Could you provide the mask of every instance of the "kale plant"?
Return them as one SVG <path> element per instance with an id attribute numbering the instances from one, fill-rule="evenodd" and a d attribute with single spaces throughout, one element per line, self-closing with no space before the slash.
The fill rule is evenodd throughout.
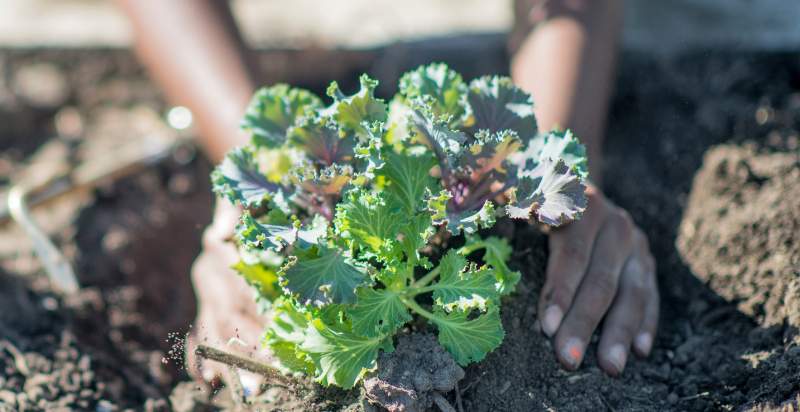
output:
<path id="1" fill-rule="evenodd" d="M 480 236 L 478 230 L 492 227 L 496 219 L 504 216 L 557 226 L 579 218 L 586 206 L 583 181 L 587 174 L 585 150 L 569 131 L 538 134 L 531 96 L 513 85 L 508 77 L 486 76 L 465 84 L 461 76 L 443 64 L 431 64 L 405 74 L 400 81 L 400 93 L 388 104 L 373 95 L 377 82 L 363 75 L 358 93 L 347 97 L 334 82 L 326 93 L 334 100 L 329 106 L 311 92 L 280 85 L 258 90 L 247 111 L 242 127 L 253 135 L 249 145 L 232 150 L 212 175 L 215 192 L 244 207 L 236 233 L 243 260 L 235 268 L 257 289 L 257 300 L 271 313 L 264 340 L 285 371 L 307 373 L 323 384 L 352 388 L 375 365 L 379 351 L 392 351 L 394 335 L 415 318 L 437 328 L 439 342 L 461 366 L 481 360 L 502 342 L 504 334 L 499 314 L 501 297 L 512 292 L 521 275 L 507 266 L 512 250 L 504 238 Z"/>

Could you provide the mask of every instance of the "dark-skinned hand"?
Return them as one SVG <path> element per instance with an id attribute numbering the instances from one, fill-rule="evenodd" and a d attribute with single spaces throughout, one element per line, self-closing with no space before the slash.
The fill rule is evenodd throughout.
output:
<path id="1" fill-rule="evenodd" d="M 587 187 L 588 207 L 581 219 L 552 231 L 549 240 L 550 255 L 546 272 L 546 281 L 539 300 L 538 314 L 542 330 L 547 336 L 554 337 L 554 344 L 557 358 L 566 369 L 575 370 L 580 366 L 593 332 L 600 327 L 600 338 L 597 352 L 599 365 L 606 373 L 616 377 L 624 370 L 631 348 L 638 356 L 646 357 L 651 351 L 659 317 L 659 297 L 655 273 L 655 262 L 650 252 L 646 236 L 634 223 L 628 213 L 611 202 L 595 186 Z"/>

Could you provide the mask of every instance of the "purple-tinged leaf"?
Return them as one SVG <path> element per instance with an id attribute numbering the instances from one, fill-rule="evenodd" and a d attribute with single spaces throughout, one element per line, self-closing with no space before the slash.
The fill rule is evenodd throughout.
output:
<path id="1" fill-rule="evenodd" d="M 561 160 L 544 159 L 530 174 L 520 177 L 518 185 L 510 203 L 505 207 L 509 218 L 529 219 L 534 213 L 540 222 L 553 226 L 559 226 L 579 218 L 585 209 L 587 204 L 585 193 L 585 187 L 578 176 Z"/>
<path id="2" fill-rule="evenodd" d="M 233 203 L 239 202 L 245 207 L 257 207 L 265 200 L 282 190 L 281 186 L 268 180 L 266 176 L 261 172 L 251 152 L 243 148 L 235 148 L 227 154 L 224 160 L 212 173 L 212 182 L 214 191 L 219 195 L 226 197 Z"/>
<path id="3" fill-rule="evenodd" d="M 305 118 L 290 131 L 290 143 L 296 148 L 304 152 L 309 159 L 322 166 L 328 166 L 338 163 L 351 163 L 354 157 L 355 138 L 348 136 L 342 137 L 330 119 L 318 116 Z"/>
<path id="4" fill-rule="evenodd" d="M 450 129 L 446 122 L 438 119 L 430 113 L 430 110 L 423 105 L 414 109 L 411 122 L 415 127 L 417 133 L 415 137 L 422 143 L 433 151 L 437 158 L 442 169 L 442 176 L 446 178 L 454 168 L 458 166 L 460 155 L 464 149 L 464 145 L 467 139 L 466 135 L 462 132 Z"/>
<path id="5" fill-rule="evenodd" d="M 533 110 L 533 99 L 529 94 L 515 86 L 509 77 L 485 76 L 473 80 L 470 84 L 468 96 L 468 101 L 471 107 L 475 122 L 473 127 L 476 131 L 487 130 L 494 133 L 509 129 L 515 132 L 524 143 L 536 136 L 537 125 Z"/>

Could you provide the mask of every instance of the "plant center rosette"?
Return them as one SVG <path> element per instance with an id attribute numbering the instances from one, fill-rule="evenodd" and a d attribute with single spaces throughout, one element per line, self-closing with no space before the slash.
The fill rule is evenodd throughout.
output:
<path id="1" fill-rule="evenodd" d="M 460 75 L 443 64 L 430 64 L 403 75 L 398 93 L 388 104 L 373 95 L 377 82 L 362 75 L 358 93 L 347 97 L 334 82 L 326 93 L 334 100 L 329 106 L 309 91 L 278 85 L 257 91 L 247 111 L 242 127 L 253 135 L 249 145 L 232 150 L 212 174 L 215 192 L 244 207 L 236 232 L 242 260 L 234 267 L 256 290 L 256 301 L 269 315 L 264 341 L 284 371 L 308 374 L 321 384 L 351 388 L 375 366 L 379 351 L 392 351 L 394 335 L 414 319 L 427 321 L 437 332 L 438 341 L 461 366 L 479 361 L 502 343 L 504 333 L 499 314 L 502 296 L 512 293 L 521 275 L 506 265 L 512 251 L 505 239 L 480 235 L 500 218 L 535 220 L 554 227 L 578 219 L 586 206 L 583 181 L 587 174 L 585 149 L 569 131 L 537 132 L 532 98 L 505 77 L 485 76 L 466 84 Z M 443 247 L 435 238 L 464 236 L 460 247 Z"/>

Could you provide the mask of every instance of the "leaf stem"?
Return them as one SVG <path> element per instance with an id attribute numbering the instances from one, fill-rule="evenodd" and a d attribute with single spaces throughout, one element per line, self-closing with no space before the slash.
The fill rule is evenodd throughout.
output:
<path id="1" fill-rule="evenodd" d="M 402 302 L 409 308 L 413 311 L 429 320 L 433 321 L 437 317 L 433 313 L 423 308 L 412 298 L 401 298 Z"/>
<path id="2" fill-rule="evenodd" d="M 486 248 L 485 242 L 481 241 L 476 242 L 472 243 L 462 246 L 458 251 L 459 254 L 463 256 L 467 256 L 476 251 L 482 249 Z"/>
<path id="3" fill-rule="evenodd" d="M 427 285 L 438 275 L 440 270 L 440 266 L 438 266 L 432 270 L 412 284 L 412 288 L 421 288 Z"/>
<path id="4" fill-rule="evenodd" d="M 421 294 L 433 291 L 438 288 L 434 284 L 433 286 L 429 286 L 418 288 L 414 288 L 410 289 L 407 293 L 408 296 L 412 297 Z"/>

